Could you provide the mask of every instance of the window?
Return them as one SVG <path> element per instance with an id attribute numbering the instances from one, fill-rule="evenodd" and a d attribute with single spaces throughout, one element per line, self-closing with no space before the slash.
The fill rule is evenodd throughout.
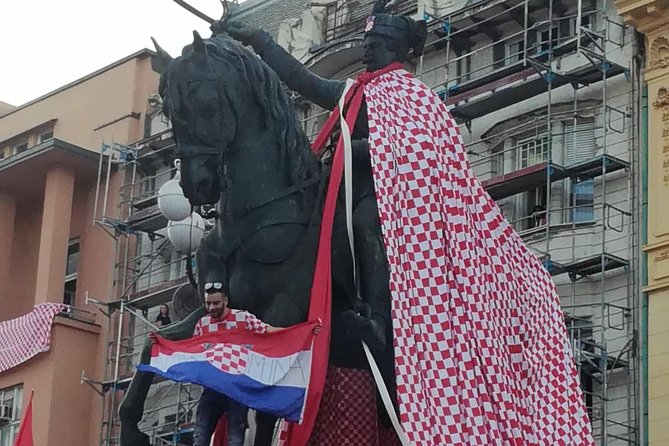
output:
<path id="1" fill-rule="evenodd" d="M 595 140 L 594 121 L 589 119 L 577 119 L 576 121 L 571 120 L 564 123 L 564 162 L 567 167 L 591 160 L 595 155 Z M 569 198 L 570 216 L 570 221 L 575 222 L 593 221 L 594 217 L 594 179 L 577 180 L 576 178 L 571 181 Z"/>
<path id="2" fill-rule="evenodd" d="M 506 65 L 510 65 L 523 60 L 524 56 L 525 43 L 523 39 L 519 41 L 508 43 L 507 49 L 506 60 Z"/>
<path id="3" fill-rule="evenodd" d="M 542 53 L 547 51 L 557 46 L 560 42 L 560 28 L 557 26 L 552 26 L 552 34 L 550 29 L 541 30 L 537 32 L 537 52 Z"/>
<path id="4" fill-rule="evenodd" d="M 41 134 L 40 133 L 39 139 L 39 143 L 42 143 L 48 140 L 53 138 L 53 131 L 48 131 Z"/>
<path id="5" fill-rule="evenodd" d="M 28 148 L 28 142 L 26 141 L 16 145 L 14 148 L 14 153 L 15 155 L 23 152 L 27 150 Z"/>
<path id="6" fill-rule="evenodd" d="M 80 250 L 80 244 L 78 239 L 70 241 L 68 249 L 64 290 L 64 298 L 63 303 L 67 305 L 74 306 L 75 304 L 76 288 L 78 272 L 78 266 Z"/>
<path id="7" fill-rule="evenodd" d="M 471 66 L 471 58 L 470 54 L 465 56 L 459 56 L 461 57 L 456 63 L 456 76 L 457 74 L 456 85 L 466 81 L 470 80 Z M 470 51 L 466 49 L 466 53 L 464 50 L 461 54 L 465 54 Z"/>
<path id="8" fill-rule="evenodd" d="M 493 45 L 493 68 L 499 68 L 516 63 L 523 60 L 524 56 L 525 42 L 524 37 L 519 40 L 518 39 L 511 41 L 503 42 L 499 42 Z"/>
<path id="9" fill-rule="evenodd" d="M 525 194 L 525 211 L 524 215 L 526 216 L 525 223 L 525 228 L 528 229 L 545 226 L 547 221 L 546 208 L 547 189 L 545 185 L 530 191 Z"/>
<path id="10" fill-rule="evenodd" d="M 22 386 L 15 386 L 10 388 L 0 389 L 0 446 L 12 446 L 19 428 L 22 412 Z"/>
<path id="11" fill-rule="evenodd" d="M 529 167 L 547 160 L 549 159 L 550 145 L 548 138 L 544 135 L 539 137 L 520 141 L 517 148 L 518 154 L 518 168 L 524 168 Z"/>
<path id="12" fill-rule="evenodd" d="M 571 211 L 571 221 L 575 223 L 581 222 L 594 221 L 594 179 L 589 179 L 587 180 L 578 182 L 574 179 L 571 185 L 570 203 Z"/>

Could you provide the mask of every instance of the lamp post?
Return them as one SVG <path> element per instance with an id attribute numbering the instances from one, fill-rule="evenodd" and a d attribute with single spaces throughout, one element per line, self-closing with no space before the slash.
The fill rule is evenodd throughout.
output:
<path id="1" fill-rule="evenodd" d="M 169 221 L 167 228 L 168 238 L 176 250 L 182 253 L 190 253 L 198 248 L 204 236 L 205 230 L 205 225 L 204 220 L 199 214 L 194 212 L 192 215 L 180 221 Z"/>
<path id="2" fill-rule="evenodd" d="M 180 179 L 180 160 L 176 159 L 174 162 L 177 172 L 174 178 L 164 183 L 158 191 L 158 205 L 161 213 L 170 221 L 181 221 L 189 217 L 191 213 L 191 206 L 188 200 L 185 196 L 179 183 Z"/>

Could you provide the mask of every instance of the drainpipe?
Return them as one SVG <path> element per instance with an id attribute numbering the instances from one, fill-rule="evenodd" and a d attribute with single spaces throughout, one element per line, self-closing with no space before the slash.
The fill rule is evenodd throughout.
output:
<path id="1" fill-rule="evenodd" d="M 647 227 L 648 219 L 648 90 L 646 85 L 642 86 L 641 109 L 640 138 L 639 148 L 640 152 L 641 194 L 641 246 L 645 246 L 648 242 Z M 648 394 L 647 390 L 648 376 L 648 295 L 642 292 L 640 297 L 641 301 L 640 316 L 640 340 L 641 346 L 640 383 L 639 387 L 641 407 L 642 411 L 640 445 L 648 446 Z M 640 277 L 642 290 L 648 285 L 647 254 L 641 251 L 641 272 Z"/>

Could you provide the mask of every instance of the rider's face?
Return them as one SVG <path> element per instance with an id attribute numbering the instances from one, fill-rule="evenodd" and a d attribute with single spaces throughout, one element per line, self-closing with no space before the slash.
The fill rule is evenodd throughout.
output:
<path id="1" fill-rule="evenodd" d="M 389 39 L 378 35 L 370 34 L 365 36 L 364 45 L 364 49 L 362 58 L 362 62 L 368 72 L 376 71 L 386 67 L 394 62 L 398 61 L 397 51 L 391 50 Z"/>

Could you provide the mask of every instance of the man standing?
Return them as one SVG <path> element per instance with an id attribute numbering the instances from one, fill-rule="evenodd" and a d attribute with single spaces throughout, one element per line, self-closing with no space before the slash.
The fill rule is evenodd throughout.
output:
<path id="1" fill-rule="evenodd" d="M 198 406 L 196 414 L 196 424 L 193 446 L 209 446 L 213 433 L 220 418 L 223 414 L 227 414 L 228 424 L 227 434 L 229 446 L 243 446 L 246 426 L 247 407 L 227 396 L 208 388 L 204 388 Z M 222 282 L 205 283 L 205 302 L 207 314 L 198 321 L 195 327 L 193 337 L 228 330 L 246 330 L 258 333 L 267 333 L 284 330 L 265 323 L 252 314 L 246 311 L 232 309 L 228 307 L 229 298 Z M 155 333 L 150 333 L 151 340 L 155 340 Z"/>

